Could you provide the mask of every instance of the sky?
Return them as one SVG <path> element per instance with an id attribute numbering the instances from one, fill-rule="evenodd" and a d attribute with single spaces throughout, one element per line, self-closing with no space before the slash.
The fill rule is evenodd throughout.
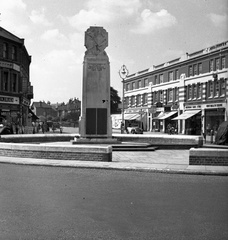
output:
<path id="1" fill-rule="evenodd" d="M 101 26 L 108 32 L 109 44 L 105 50 L 109 58 L 110 68 L 111 86 L 115 88 L 122 97 L 122 83 L 118 72 L 124 63 L 131 74 L 146 69 L 154 65 L 161 64 L 179 57 L 187 52 L 191 53 L 228 40 L 228 0 L 63 0 L 0 0 L 0 26 L 17 36 L 25 39 L 25 46 L 32 59 L 30 67 L 30 80 L 33 87 L 34 95 L 33 101 L 49 101 L 53 103 L 67 102 L 71 98 L 83 99 L 81 94 L 83 62 L 85 52 L 84 41 L 85 31 L 91 26 Z"/>

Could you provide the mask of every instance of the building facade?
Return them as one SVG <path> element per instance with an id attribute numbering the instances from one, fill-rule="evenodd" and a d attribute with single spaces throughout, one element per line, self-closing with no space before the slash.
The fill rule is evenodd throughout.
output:
<path id="1" fill-rule="evenodd" d="M 167 132 L 167 127 L 169 123 L 176 128 L 179 133 L 195 135 L 196 134 L 210 134 L 211 130 L 216 131 L 220 123 L 228 119 L 228 50 L 228 41 L 189 54 L 187 53 L 179 58 L 170 61 L 138 72 L 130 75 L 124 80 L 124 97 L 125 113 L 140 113 L 144 112 L 144 130 L 153 131 Z"/>
<path id="2" fill-rule="evenodd" d="M 29 68 L 30 70 L 31 58 L 28 53 L 24 44 L 24 39 L 19 38 L 1 27 L 0 28 L 0 123 L 5 124 L 9 124 L 27 126 L 30 124 L 31 120 L 30 121 L 31 116 L 29 113 L 29 108 L 31 100 L 33 97 L 33 86 L 31 86 Z"/>

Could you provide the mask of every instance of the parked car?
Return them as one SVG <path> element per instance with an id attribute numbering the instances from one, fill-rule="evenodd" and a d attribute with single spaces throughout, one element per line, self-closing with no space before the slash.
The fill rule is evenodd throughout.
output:
<path id="1" fill-rule="evenodd" d="M 143 130 L 141 128 L 137 127 L 127 127 L 128 132 L 132 134 L 143 134 Z"/>

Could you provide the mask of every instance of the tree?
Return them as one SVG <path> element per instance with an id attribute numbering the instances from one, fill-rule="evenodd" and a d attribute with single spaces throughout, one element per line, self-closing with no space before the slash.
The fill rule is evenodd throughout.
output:
<path id="1" fill-rule="evenodd" d="M 118 107 L 118 106 L 121 102 L 121 100 L 119 96 L 118 95 L 118 91 L 116 90 L 112 87 L 110 87 L 110 96 L 111 94 L 110 98 L 111 104 L 110 102 L 111 106 L 110 105 L 111 109 L 111 114 L 120 113 L 120 111 Z"/>

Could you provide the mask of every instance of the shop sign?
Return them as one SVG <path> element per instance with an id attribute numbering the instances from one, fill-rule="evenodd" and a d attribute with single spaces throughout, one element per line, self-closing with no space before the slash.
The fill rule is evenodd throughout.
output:
<path id="1" fill-rule="evenodd" d="M 187 106 L 186 105 L 185 109 L 201 109 L 201 105 L 193 105 L 189 106 L 191 105 Z"/>
<path id="2" fill-rule="evenodd" d="M 22 104 L 26 106 L 29 106 L 30 104 L 29 100 L 25 98 L 22 99 Z"/>
<path id="3" fill-rule="evenodd" d="M 223 107 L 223 106 L 222 102 L 221 104 L 210 104 L 206 105 L 206 108 L 214 108 Z"/>
<path id="4" fill-rule="evenodd" d="M 0 95 L 0 103 L 15 104 L 19 104 L 19 97 L 6 96 Z"/>
<path id="5" fill-rule="evenodd" d="M 16 64 L 2 61 L 0 61 L 0 67 L 8 68 L 13 69 L 19 72 L 20 72 L 20 66 Z"/>
<path id="6" fill-rule="evenodd" d="M 157 107 L 156 110 L 158 112 L 164 112 L 164 107 Z"/>

